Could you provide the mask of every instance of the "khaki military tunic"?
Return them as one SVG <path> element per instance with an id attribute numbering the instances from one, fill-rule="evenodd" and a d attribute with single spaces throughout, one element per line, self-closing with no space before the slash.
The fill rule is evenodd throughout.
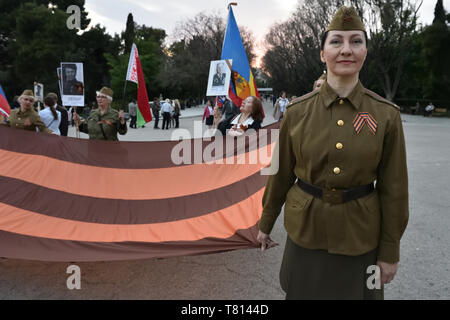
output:
<path id="1" fill-rule="evenodd" d="M 118 141 L 117 133 L 123 135 L 127 133 L 127 127 L 126 123 L 122 125 L 119 119 L 119 112 L 109 107 L 106 112 L 102 116 L 100 113 L 100 109 L 93 110 L 90 114 L 87 121 L 80 124 L 80 131 L 89 134 L 89 139 L 102 140 L 107 140 Z M 105 120 L 109 121 L 112 125 L 109 125 Z M 99 124 L 100 121 L 103 121 L 103 124 Z M 102 133 L 102 127 L 104 133 Z"/>
<path id="2" fill-rule="evenodd" d="M 22 112 L 20 108 L 16 108 L 11 111 L 11 113 L 7 119 L 5 124 L 12 128 L 28 130 L 32 131 L 36 131 L 36 127 L 40 132 L 53 133 L 53 131 L 47 128 L 41 119 L 38 113 L 32 109 Z"/>
<path id="3" fill-rule="evenodd" d="M 260 230 L 265 233 L 270 233 L 284 203 L 285 207 L 284 224 L 290 238 L 295 244 L 308 249 L 326 249 L 329 253 L 353 256 L 364 254 L 378 247 L 378 260 L 390 263 L 399 262 L 399 252 L 400 240 L 408 222 L 408 185 L 405 144 L 399 109 L 393 104 L 366 89 L 359 82 L 347 98 L 341 99 L 325 81 L 320 89 L 296 100 L 288 107 L 281 126 L 278 147 L 280 155 L 279 170 L 277 174 L 269 177 L 263 199 L 263 213 L 259 225 Z M 310 184 L 329 189 L 344 189 L 365 185 L 376 181 L 376 191 L 364 197 L 341 204 L 330 204 L 301 190 L 295 182 L 297 177 Z M 370 117 L 371 121 L 357 121 L 362 116 Z"/>

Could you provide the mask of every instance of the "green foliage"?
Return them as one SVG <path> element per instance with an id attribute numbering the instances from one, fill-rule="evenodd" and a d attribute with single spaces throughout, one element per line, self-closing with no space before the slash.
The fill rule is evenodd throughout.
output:
<path id="1" fill-rule="evenodd" d="M 86 102 L 95 101 L 96 91 L 105 86 L 110 86 L 111 84 L 109 72 L 109 66 L 105 54 L 107 53 L 113 56 L 118 56 L 121 48 L 121 43 L 120 39 L 117 35 L 113 38 L 107 34 L 105 29 L 99 25 L 96 25 L 76 39 L 77 48 L 81 48 L 79 57 L 84 64 L 84 71 Z"/>
<path id="2" fill-rule="evenodd" d="M 126 53 L 130 53 L 134 38 L 135 38 L 135 23 L 133 19 L 133 16 L 130 12 L 127 18 L 127 19 L 125 32 L 121 35 L 124 40 L 124 45 L 125 47 L 124 52 Z"/>
<path id="3" fill-rule="evenodd" d="M 169 47 L 167 51 L 163 69 L 158 78 L 163 90 L 161 91 L 165 97 L 169 95 L 170 98 L 196 98 L 200 99 L 204 97 L 206 93 L 210 64 L 211 61 L 220 59 L 226 26 L 224 18 L 217 14 L 209 14 L 201 13 L 179 24 L 175 34 L 178 39 Z M 253 36 L 246 28 L 239 27 L 243 41 L 250 64 L 254 57 L 253 48 Z"/>
<path id="4" fill-rule="evenodd" d="M 107 34 L 105 29 L 98 25 L 80 35 L 78 30 L 69 30 L 65 24 L 69 16 L 66 12 L 67 6 L 76 5 L 81 8 L 81 25 L 82 29 L 88 26 L 87 12 L 84 11 L 84 0 L 48 1 L 40 1 L 2 1 L 0 5 L 0 56 L 3 62 L 0 66 L 0 73 L 2 84 L 9 99 L 20 93 L 26 88 L 32 89 L 35 81 L 43 83 L 45 92 L 59 92 L 56 68 L 60 67 L 60 62 L 84 62 L 84 73 L 86 102 L 95 101 L 95 91 L 105 85 L 109 85 L 109 69 L 104 53 L 108 52 L 113 55 L 117 56 L 120 48 L 120 40 L 117 36 L 113 38 Z"/>
<path id="5" fill-rule="evenodd" d="M 433 24 L 439 24 L 437 23 L 445 24 L 445 23 L 447 19 L 447 15 L 443 5 L 443 1 L 442 0 L 438 0 L 435 7 L 434 17 Z"/>
<path id="6" fill-rule="evenodd" d="M 450 100 L 448 93 L 448 89 L 450 86 L 450 62 L 448 58 L 450 55 L 450 31 L 448 25 L 441 23 L 434 23 L 430 26 L 426 27 L 423 33 L 422 43 L 423 47 L 423 55 L 425 63 L 426 72 L 426 76 L 424 88 L 424 97 L 427 99 L 446 100 Z"/>
<path id="7" fill-rule="evenodd" d="M 14 84 L 19 84 L 14 88 L 16 93 L 20 93 L 23 88 L 32 88 L 35 80 L 44 83 L 46 92 L 52 91 L 58 92 L 56 69 L 61 61 L 65 60 L 65 52 L 76 52 L 75 40 L 77 36 L 75 30 L 60 27 L 66 23 L 67 15 L 58 9 L 53 12 L 43 5 L 38 5 L 34 3 L 25 3 L 15 12 L 16 20 L 16 27 L 14 33 L 15 41 L 11 42 L 9 48 L 8 53 L 11 58 L 12 64 L 7 83 L 9 89 Z M 61 42 L 61 39 L 65 39 L 64 46 Z"/>
<path id="8" fill-rule="evenodd" d="M 143 70 L 148 95 L 150 100 L 155 96 L 159 96 L 160 90 L 156 78 L 162 66 L 163 58 L 163 49 L 162 45 L 166 35 L 165 30 L 151 28 L 144 25 L 136 25 L 134 42 L 137 47 Z M 105 57 L 110 68 L 111 87 L 115 93 L 116 104 L 119 103 L 123 109 L 127 110 L 129 100 L 137 98 L 137 85 L 128 81 L 126 85 L 125 98 L 124 97 L 124 89 L 127 70 L 129 61 L 130 53 L 121 54 L 121 55 L 105 53 Z"/>

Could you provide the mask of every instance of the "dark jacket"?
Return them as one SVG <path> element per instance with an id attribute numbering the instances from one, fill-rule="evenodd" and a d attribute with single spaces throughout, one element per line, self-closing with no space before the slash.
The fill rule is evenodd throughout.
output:
<path id="1" fill-rule="evenodd" d="M 63 136 L 67 136 L 68 132 L 68 124 L 69 126 L 68 117 L 68 113 L 65 107 L 63 107 L 59 105 L 57 105 L 56 108 L 57 111 L 60 111 L 61 115 L 61 122 L 59 128 L 62 137 Z"/>

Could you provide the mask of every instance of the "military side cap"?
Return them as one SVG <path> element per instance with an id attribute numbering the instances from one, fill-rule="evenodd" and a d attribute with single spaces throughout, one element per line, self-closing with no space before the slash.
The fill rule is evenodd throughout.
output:
<path id="1" fill-rule="evenodd" d="M 98 94 L 96 95 L 102 94 L 110 98 L 111 102 L 113 98 L 113 90 L 107 87 L 103 87 L 103 88 L 100 89 L 102 90 L 95 92 Z"/>
<path id="2" fill-rule="evenodd" d="M 22 96 L 26 96 L 30 97 L 35 98 L 34 94 L 32 90 L 26 89 L 26 91 L 25 89 L 21 95 L 22 98 Z"/>
<path id="3" fill-rule="evenodd" d="M 331 22 L 326 31 L 337 30 L 345 31 L 350 30 L 357 30 L 366 31 L 364 26 L 354 7 L 341 6 L 334 16 Z"/>

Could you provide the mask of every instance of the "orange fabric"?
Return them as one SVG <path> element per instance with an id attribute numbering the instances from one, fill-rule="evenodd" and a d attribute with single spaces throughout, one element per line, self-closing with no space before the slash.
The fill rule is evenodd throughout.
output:
<path id="1" fill-rule="evenodd" d="M 235 234 L 237 230 L 250 228 L 259 221 L 262 210 L 262 199 L 264 187 L 250 197 L 227 208 L 199 217 L 164 223 L 133 225 L 113 225 L 81 222 L 52 217 L 14 207 L 0 202 L 0 230 L 30 236 L 45 238 L 77 241 L 100 242 L 123 242 L 127 241 L 140 242 L 194 241 L 210 237 L 225 239 Z"/>
<path id="2" fill-rule="evenodd" d="M 161 199 L 185 196 L 205 192 L 223 187 L 237 182 L 256 173 L 269 164 L 237 164 L 239 157 L 234 157 L 234 164 L 226 164 L 230 158 L 225 159 L 224 164 L 195 164 L 186 166 L 152 169 L 121 169 L 98 167 L 73 163 L 43 156 L 19 153 L 4 150 L 0 150 L 0 175 L 21 180 L 48 188 L 83 196 L 112 199 L 141 200 Z M 273 149 L 274 144 L 246 153 L 247 160 L 259 153 L 265 155 Z"/>

